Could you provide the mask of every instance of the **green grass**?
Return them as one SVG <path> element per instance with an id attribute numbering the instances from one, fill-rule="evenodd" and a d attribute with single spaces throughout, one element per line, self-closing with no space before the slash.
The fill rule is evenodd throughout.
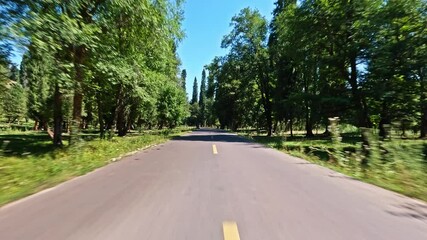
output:
<path id="1" fill-rule="evenodd" d="M 94 139 L 95 134 L 83 134 L 84 140 L 71 147 L 64 147 L 60 149 L 55 149 L 46 133 L 30 132 L 18 132 L 16 131 L 0 132 L 0 144 L 1 148 L 0 163 L 0 206 L 10 202 L 29 195 L 75 177 L 85 174 L 95 169 L 110 163 L 112 159 L 133 151 L 139 149 L 164 142 L 190 129 L 179 129 L 177 130 L 152 131 L 139 134 L 135 133 L 129 136 L 121 138 L 117 137 L 110 141 L 104 140 Z"/>
<path id="2" fill-rule="evenodd" d="M 378 141 L 376 146 L 373 147 L 372 154 L 368 159 L 368 164 L 364 165 L 361 161 L 366 157 L 362 153 L 361 138 L 348 134 L 343 136 L 342 143 L 335 144 L 327 138 L 320 136 L 308 139 L 302 136 L 290 138 L 277 137 L 255 136 L 245 135 L 250 137 L 257 142 L 282 151 L 291 155 L 296 156 L 345 174 L 359 180 L 367 182 L 412 197 L 427 201 L 427 141 L 423 140 L 409 139 L 405 140 L 397 139 L 387 142 L 382 142 Z"/>

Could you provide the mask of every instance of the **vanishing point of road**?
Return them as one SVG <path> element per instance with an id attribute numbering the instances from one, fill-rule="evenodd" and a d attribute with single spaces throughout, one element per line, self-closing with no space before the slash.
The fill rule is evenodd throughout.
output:
<path id="1" fill-rule="evenodd" d="M 143 151 L 55 187 L 0 208 L 0 240 L 7 240 L 203 240 L 364 240 L 395 240 L 427 240 L 427 204 L 368 184 L 357 181 L 333 171 L 248 141 L 235 135 L 224 132 L 206 129 L 195 132 Z"/>

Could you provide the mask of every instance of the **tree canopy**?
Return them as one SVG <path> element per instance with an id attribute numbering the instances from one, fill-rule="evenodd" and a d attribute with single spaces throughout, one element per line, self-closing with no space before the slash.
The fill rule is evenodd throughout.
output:
<path id="1" fill-rule="evenodd" d="M 56 1 L 36 0 L 10 1 L 2 0 L 1 16 L 5 16 L 0 24 L 13 28 L 14 36 L 6 36 L 1 32 L 0 38 L 11 37 L 26 50 L 19 70 L 3 64 L 14 75 L 9 78 L 17 87 L 13 94 L 27 94 L 22 103 L 28 107 L 28 112 L 23 114 L 37 122 L 35 128 L 48 130 L 53 128 L 55 145 L 62 145 L 62 132 L 69 131 L 73 140 L 81 129 L 97 126 L 103 137 L 107 131 L 117 131 L 120 136 L 126 135 L 129 130 L 144 127 L 174 127 L 182 123 L 187 115 L 188 109 L 184 87 L 185 83 L 179 77 L 180 61 L 176 52 L 178 46 L 184 35 L 180 25 L 183 18 L 182 1 L 156 0 L 98 0 Z M 2 59 L 7 59 L 8 47 L 1 45 Z M 19 71 L 19 81 L 16 75 Z"/>
<path id="2" fill-rule="evenodd" d="M 427 2 L 420 0 L 392 0 L 388 1 L 374 0 L 348 1 L 316 0 L 312 1 L 278 0 L 270 23 L 256 10 L 246 8 L 231 19 L 231 32 L 224 37 L 221 46 L 229 51 L 225 56 L 217 57 L 208 65 L 209 79 L 207 95 L 215 94 L 214 112 L 222 127 L 234 129 L 250 126 L 266 130 L 268 136 L 281 125 L 290 130 L 296 129 L 305 129 L 307 136 L 312 136 L 315 128 L 323 128 L 328 135 L 328 118 L 340 117 L 342 122 L 361 127 L 378 127 L 383 137 L 385 125 L 397 123 L 401 126 L 418 130 L 421 137 L 426 137 L 427 128 L 426 85 L 425 79 L 427 34 L 426 30 Z"/>

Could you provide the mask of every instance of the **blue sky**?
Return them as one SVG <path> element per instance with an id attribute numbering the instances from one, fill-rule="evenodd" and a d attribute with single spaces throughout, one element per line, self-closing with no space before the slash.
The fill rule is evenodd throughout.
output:
<path id="1" fill-rule="evenodd" d="M 209 64 L 214 57 L 223 55 L 227 52 L 219 46 L 223 36 L 231 32 L 229 25 L 233 16 L 239 13 L 240 10 L 246 7 L 250 7 L 257 10 L 269 20 L 271 19 L 271 13 L 273 10 L 275 0 L 186 0 L 184 9 L 185 13 L 185 18 L 183 23 L 183 27 L 186 33 L 186 37 L 179 47 L 178 52 L 182 62 L 182 68 L 187 70 L 187 92 L 191 97 L 194 77 L 197 77 L 200 86 L 201 73 L 205 64 Z"/>

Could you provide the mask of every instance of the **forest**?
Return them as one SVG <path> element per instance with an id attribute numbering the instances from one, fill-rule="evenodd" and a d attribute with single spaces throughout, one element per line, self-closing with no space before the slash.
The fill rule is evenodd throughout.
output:
<path id="1" fill-rule="evenodd" d="M 80 131 L 91 128 L 97 128 L 102 138 L 113 135 L 124 136 L 131 130 L 159 128 L 167 127 L 172 128 L 181 125 L 186 118 L 188 110 L 185 91 L 178 75 L 180 62 L 176 49 L 184 35 L 181 25 L 183 14 L 182 1 L 98 0 L 73 1 L 25 0 L 14 1 L 0 0 L 0 9 L 2 30 L 0 35 L 1 49 L 0 61 L 1 73 L 1 116 L 7 124 L 34 121 L 33 130 L 47 131 L 57 146 L 63 145 L 63 133 L 68 133 L 70 142 L 78 139 Z M 10 62 L 12 44 L 25 49 L 23 59 L 19 67 Z"/>
<path id="2" fill-rule="evenodd" d="M 254 127 L 260 130 L 265 130 L 268 136 L 285 129 L 293 136 L 293 130 L 304 130 L 307 137 L 313 137 L 315 129 L 323 129 L 323 133 L 328 135 L 329 118 L 339 117 L 341 123 L 349 124 L 361 128 L 377 128 L 381 137 L 386 138 L 388 133 L 387 129 L 390 125 L 399 128 L 403 137 L 408 130 L 423 138 L 427 137 L 427 81 L 426 77 L 427 57 L 427 2 L 422 0 L 378 0 L 318 1 L 277 0 L 271 23 L 256 10 L 245 8 L 233 18 L 230 24 L 232 31 L 224 37 L 221 46 L 227 50 L 228 54 L 214 58 L 205 68 L 209 71 L 207 92 L 202 109 L 202 121 L 210 125 L 218 118 L 221 127 L 236 130 L 240 128 Z"/>

